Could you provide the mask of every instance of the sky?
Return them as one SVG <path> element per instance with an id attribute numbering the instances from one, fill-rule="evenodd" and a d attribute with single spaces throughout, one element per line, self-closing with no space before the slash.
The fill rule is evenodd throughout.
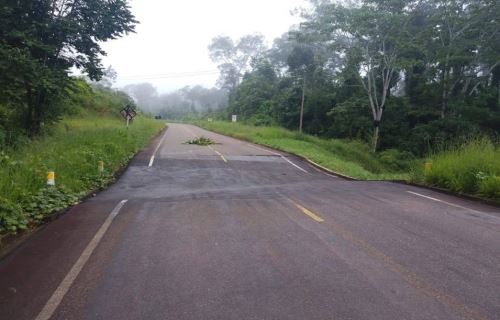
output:
<path id="1" fill-rule="evenodd" d="M 132 12 L 140 23 L 136 28 L 136 33 L 127 35 L 121 38 L 107 42 L 101 45 L 108 55 L 102 58 L 104 67 L 111 65 L 117 72 L 118 78 L 115 87 L 120 87 L 132 83 L 150 82 L 161 92 L 173 91 L 188 85 L 202 85 L 210 88 L 215 85 L 218 75 L 216 67 L 209 58 L 207 48 L 212 38 L 222 34 L 236 39 L 247 34 L 262 33 L 270 45 L 273 39 L 285 33 L 291 26 L 300 22 L 300 17 L 290 14 L 293 9 L 307 5 L 306 0 L 130 0 Z"/>

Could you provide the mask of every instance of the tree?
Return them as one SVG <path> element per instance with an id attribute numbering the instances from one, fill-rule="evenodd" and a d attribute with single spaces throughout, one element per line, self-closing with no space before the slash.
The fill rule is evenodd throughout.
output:
<path id="1" fill-rule="evenodd" d="M 103 74 L 100 57 L 105 53 L 98 44 L 107 40 L 117 38 L 134 31 L 135 21 L 126 0 L 107 1 L 103 0 L 82 1 L 72 0 L 29 0 L 23 1 L 7 0 L 2 3 L 0 18 L 0 102 L 13 108 L 20 116 L 27 132 L 32 135 L 39 133 L 42 123 L 56 120 L 62 111 L 61 100 L 65 95 L 67 86 L 71 81 L 69 74 L 70 68 L 77 68 L 88 74 L 90 79 L 99 80 Z"/>
<path id="2" fill-rule="evenodd" d="M 405 60 L 403 54 L 405 45 L 409 44 L 407 30 L 408 18 L 404 11 L 404 1 L 399 1 L 389 3 L 382 1 L 367 1 L 360 6 L 345 7 L 327 2 L 320 2 L 315 9 L 315 14 L 308 28 L 316 29 L 321 36 L 319 39 L 329 44 L 333 50 L 341 53 L 337 55 L 346 58 L 355 59 L 359 68 L 357 75 L 359 81 L 365 91 L 372 114 L 374 130 L 372 143 L 373 151 L 377 150 L 379 144 L 380 130 L 380 125 L 390 89 L 398 75 L 399 70 L 405 67 Z"/>
<path id="3" fill-rule="evenodd" d="M 264 38 L 262 35 L 256 34 L 254 35 L 248 35 L 241 38 L 235 42 L 230 38 L 226 36 L 219 36 L 214 38 L 208 47 L 210 56 L 213 62 L 217 63 L 220 73 L 219 82 L 219 86 L 233 92 L 238 85 L 245 71 L 249 70 L 252 58 L 258 58 L 265 51 Z"/>
<path id="4" fill-rule="evenodd" d="M 302 133 L 303 124 L 304 106 L 305 100 L 306 82 L 307 74 L 312 72 L 314 65 L 314 53 L 311 48 L 305 45 L 296 45 L 292 50 L 287 60 L 289 69 L 292 73 L 299 74 L 302 78 L 302 90 L 300 110 L 299 123 L 299 133 Z"/>
<path id="5" fill-rule="evenodd" d="M 98 81 L 94 81 L 95 85 L 100 86 L 106 88 L 111 88 L 116 81 L 118 75 L 115 69 L 110 65 L 104 70 L 101 79 Z"/>

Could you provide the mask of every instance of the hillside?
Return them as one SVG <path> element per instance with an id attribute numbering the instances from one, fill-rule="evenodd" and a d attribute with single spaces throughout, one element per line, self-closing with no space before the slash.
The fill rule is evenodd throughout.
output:
<path id="1" fill-rule="evenodd" d="M 66 103 L 66 111 L 61 121 L 46 128 L 43 134 L 32 139 L 19 135 L 17 141 L 3 141 L 0 153 L 0 235 L 6 235 L 20 232 L 38 224 L 48 216 L 73 204 L 93 191 L 100 189 L 112 182 L 117 171 L 121 168 L 165 126 L 164 122 L 154 120 L 140 114 L 127 129 L 119 113 L 120 108 L 129 101 L 127 96 L 107 88 L 92 88 L 83 81 L 77 80 L 75 89 Z M 55 187 L 47 187 L 46 180 L 48 171 L 55 171 Z M 101 173 L 97 167 L 100 160 L 104 162 L 104 169 Z"/>

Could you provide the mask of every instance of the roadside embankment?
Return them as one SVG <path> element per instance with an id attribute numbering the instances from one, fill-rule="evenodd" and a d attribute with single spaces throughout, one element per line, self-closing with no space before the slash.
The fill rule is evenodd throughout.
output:
<path id="1" fill-rule="evenodd" d="M 465 195 L 491 201 L 496 203 L 500 202 L 500 149 L 498 145 L 487 138 L 472 139 L 462 144 L 429 155 L 425 159 L 416 159 L 401 150 L 387 150 L 376 154 L 372 153 L 368 145 L 362 142 L 334 139 L 325 139 L 313 136 L 302 134 L 277 127 L 261 127 L 243 124 L 218 121 L 211 122 L 203 121 L 195 121 L 196 125 L 215 132 L 267 146 L 303 157 L 339 174 L 362 180 L 402 180 L 423 186 L 438 188 L 459 195 Z"/>
<path id="2" fill-rule="evenodd" d="M 4 237 L 24 230 L 36 225 L 52 214 L 68 207 L 94 191 L 103 188 L 114 180 L 115 173 L 128 164 L 131 158 L 142 148 L 164 127 L 166 123 L 140 116 L 136 118 L 128 130 L 120 118 L 110 115 L 88 115 L 64 119 L 51 129 L 51 133 L 38 138 L 12 150 L 8 149 L 0 152 L 0 236 Z M 55 173 L 55 186 L 51 187 L 47 186 L 47 174 L 50 170 Z"/>
<path id="3" fill-rule="evenodd" d="M 377 155 L 372 153 L 369 146 L 363 142 L 334 139 L 324 139 L 306 134 L 302 134 L 277 127 L 265 127 L 218 121 L 210 122 L 198 120 L 195 124 L 208 130 L 267 146 L 303 157 L 331 170 L 357 179 L 370 180 L 405 180 L 409 178 L 408 170 L 412 163 L 412 159 L 400 159 L 404 154 L 391 150 Z"/>
<path id="4" fill-rule="evenodd" d="M 429 155 L 427 161 L 428 165 L 416 167 L 412 174 L 412 181 L 430 186 L 434 186 L 448 190 L 455 193 L 473 195 L 482 198 L 500 202 L 500 147 L 488 138 L 479 138 L 470 140 L 462 144 L 453 147 L 441 152 Z"/>

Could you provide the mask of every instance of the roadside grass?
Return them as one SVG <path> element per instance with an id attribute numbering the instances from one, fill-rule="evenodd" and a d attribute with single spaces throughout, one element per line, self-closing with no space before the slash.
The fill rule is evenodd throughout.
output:
<path id="1" fill-rule="evenodd" d="M 416 167 L 412 174 L 412 180 L 418 183 L 422 183 L 447 189 L 453 192 L 474 195 L 484 198 L 500 200 L 500 146 L 487 138 L 476 138 L 444 151 L 430 155 L 427 160 L 432 164 L 432 168 L 425 170 L 422 166 Z"/>
<path id="2" fill-rule="evenodd" d="M 29 227 L 54 212 L 62 209 L 74 203 L 94 190 L 102 188 L 112 181 L 114 173 L 129 162 L 133 155 L 148 143 L 150 139 L 164 127 L 164 122 L 140 117 L 136 118 L 130 128 L 126 129 L 122 120 L 109 116 L 90 115 L 85 117 L 65 118 L 52 129 L 51 133 L 30 142 L 15 150 L 0 151 L 0 235 L 12 234 Z M 47 171 L 55 171 L 56 187 L 46 187 Z M 98 172 L 98 161 L 104 161 L 104 172 Z"/>
<path id="3" fill-rule="evenodd" d="M 404 180 L 418 184 L 445 189 L 458 194 L 466 194 L 500 203 L 500 144 L 487 138 L 475 138 L 456 146 L 431 154 L 425 159 L 416 159 L 406 152 L 394 149 L 383 151 L 377 154 L 372 153 L 368 145 L 362 142 L 336 139 L 325 139 L 309 135 L 301 134 L 278 127 L 253 126 L 240 123 L 196 121 L 196 125 L 212 131 L 244 140 L 268 146 L 273 148 L 305 157 L 319 164 L 336 172 L 361 180 Z M 425 169 L 424 162 L 432 162 L 432 169 Z"/>
<path id="4" fill-rule="evenodd" d="M 404 180 L 409 179 L 408 171 L 395 169 L 392 162 L 399 161 L 398 156 L 388 157 L 384 160 L 371 152 L 369 146 L 361 142 L 333 139 L 324 139 L 276 127 L 265 127 L 218 121 L 211 122 L 203 121 L 198 121 L 194 124 L 209 130 L 244 140 L 268 146 L 273 148 L 305 157 L 321 165 L 334 171 L 354 178 L 368 180 Z M 411 166 L 410 161 L 405 160 L 407 169 Z"/>

